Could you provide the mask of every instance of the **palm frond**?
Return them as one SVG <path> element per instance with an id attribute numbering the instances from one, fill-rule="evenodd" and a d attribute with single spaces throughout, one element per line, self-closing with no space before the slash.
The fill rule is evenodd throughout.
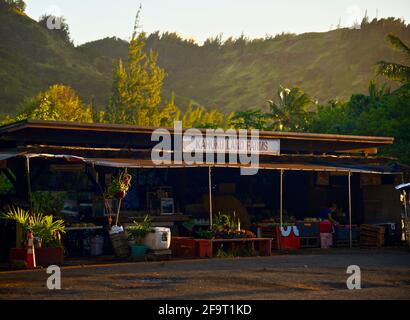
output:
<path id="1" fill-rule="evenodd" d="M 403 65 L 395 63 L 383 61 L 379 61 L 377 64 L 377 74 L 385 76 L 391 80 L 398 81 L 403 82 L 401 83 L 406 83 L 410 82 L 410 67 L 408 66 Z"/>
<path id="2" fill-rule="evenodd" d="M 390 43 L 393 48 L 403 53 L 410 59 L 410 48 L 405 45 L 400 38 L 392 34 L 388 34 L 386 37 L 387 41 Z"/>
<path id="3" fill-rule="evenodd" d="M 23 209 L 18 207 L 7 207 L 6 212 L 2 212 L 0 216 L 0 218 L 5 219 L 13 220 L 22 225 L 24 225 L 28 223 L 30 218 L 30 214 L 29 211 Z"/>

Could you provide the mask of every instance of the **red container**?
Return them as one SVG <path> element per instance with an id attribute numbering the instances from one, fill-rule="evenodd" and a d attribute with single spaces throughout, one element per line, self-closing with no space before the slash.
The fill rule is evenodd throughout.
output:
<path id="1" fill-rule="evenodd" d="M 198 246 L 198 254 L 200 258 L 211 258 L 212 256 L 212 241 L 210 240 L 204 240 L 200 239 L 202 240 L 196 240 L 196 242 Z"/>
<path id="2" fill-rule="evenodd" d="M 320 233 L 332 233 L 332 223 L 329 221 L 321 221 L 319 224 L 319 229 Z"/>
<path id="3" fill-rule="evenodd" d="M 295 226 L 287 226 L 289 227 L 284 227 L 282 233 L 279 226 L 276 228 L 277 248 L 284 249 L 299 249 L 300 247 L 300 239 L 297 227 Z"/>
<path id="4" fill-rule="evenodd" d="M 64 263 L 64 253 L 63 248 L 41 248 L 33 250 L 35 251 L 36 265 L 38 266 L 47 267 L 51 265 L 57 265 L 62 266 Z M 12 264 L 13 261 L 26 261 L 27 249 L 23 248 L 10 248 L 9 260 Z"/>
<path id="5" fill-rule="evenodd" d="M 171 248 L 173 256 L 175 257 L 192 258 L 196 256 L 196 243 L 195 239 L 188 237 L 172 237 L 171 240 Z"/>
<path id="6" fill-rule="evenodd" d="M 36 254 L 36 256 L 37 264 L 44 267 L 47 267 L 51 265 L 55 265 L 62 266 L 64 263 L 64 253 L 63 248 L 41 248 L 35 250 Z"/>

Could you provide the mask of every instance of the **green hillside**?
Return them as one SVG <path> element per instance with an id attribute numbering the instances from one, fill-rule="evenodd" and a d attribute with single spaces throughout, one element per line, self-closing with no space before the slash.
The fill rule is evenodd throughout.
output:
<path id="1" fill-rule="evenodd" d="M 80 51 L 62 40 L 51 31 L 40 26 L 37 22 L 26 16 L 0 9 L 0 113 L 14 113 L 17 105 L 24 97 L 34 95 L 55 83 L 64 83 L 74 87 L 86 101 L 91 101 L 94 95 L 96 103 L 103 104 L 109 96 L 109 89 L 111 85 L 111 74 L 101 72 L 87 61 Z"/>
<path id="2" fill-rule="evenodd" d="M 347 98 L 353 93 L 367 92 L 368 80 L 373 77 L 373 64 L 380 59 L 402 62 L 400 55 L 389 48 L 384 39 L 386 33 L 395 33 L 405 42 L 410 42 L 410 27 L 396 19 L 384 19 L 363 25 L 361 29 L 340 29 L 322 33 L 307 33 L 299 35 L 279 35 L 274 37 L 249 41 L 244 38 L 222 42 L 217 38 L 211 39 L 201 46 L 170 33 L 161 34 L 155 33 L 148 36 L 147 46 L 158 51 L 160 65 L 166 69 L 168 75 L 165 83 L 164 98 L 169 97 L 171 91 L 175 91 L 178 103 L 185 108 L 189 100 L 211 107 L 215 106 L 222 110 L 238 110 L 246 108 L 264 106 L 267 99 L 273 96 L 279 85 L 290 86 L 299 86 L 322 103 L 336 97 Z M 11 12 L 0 11 L 0 113 L 14 113 L 16 106 L 24 97 L 33 95 L 55 83 L 67 84 L 73 87 L 85 102 L 92 102 L 99 109 L 104 108 L 110 96 L 113 60 L 127 55 L 127 42 L 116 38 L 106 38 L 75 47 L 65 42 L 51 31 L 44 28 L 29 17 Z"/>

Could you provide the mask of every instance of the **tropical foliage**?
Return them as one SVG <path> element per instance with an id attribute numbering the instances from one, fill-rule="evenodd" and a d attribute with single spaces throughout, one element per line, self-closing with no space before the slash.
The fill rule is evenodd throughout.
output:
<path id="1" fill-rule="evenodd" d="M 410 66 L 394 62 L 379 61 L 377 64 L 377 73 L 386 76 L 388 79 L 400 82 L 402 86 L 399 90 L 401 91 L 410 89 Z M 407 62 L 410 63 L 410 49 L 401 39 L 396 36 L 392 34 L 388 34 L 386 38 L 392 47 L 396 50 L 402 53 Z"/>
<path id="2" fill-rule="evenodd" d="M 31 213 L 28 211 L 18 207 L 10 207 L 4 212 L 0 215 L 0 218 L 16 221 L 22 228 L 23 234 L 26 234 L 28 232 L 32 232 L 35 237 L 41 239 L 42 245 L 46 247 L 54 245 L 58 243 L 60 239 L 61 233 L 65 233 L 64 221 L 59 219 L 55 221 L 52 215 L 45 215 L 41 213 L 37 212 Z"/>
<path id="3" fill-rule="evenodd" d="M 128 62 L 126 67 L 120 58 L 114 70 L 112 94 L 105 118 L 108 123 L 131 124 L 142 126 L 156 126 L 160 125 L 163 115 L 159 107 L 161 100 L 161 92 L 166 72 L 157 65 L 157 54 L 151 49 L 148 53 L 144 52 L 146 35 L 144 32 L 138 32 L 139 15 L 141 11 L 138 11 L 132 37 L 129 45 Z"/>
<path id="4" fill-rule="evenodd" d="M 147 234 L 152 231 L 152 228 L 151 219 L 149 215 L 145 215 L 143 221 L 141 222 L 134 221 L 132 225 L 127 227 L 126 230 L 128 237 L 129 241 L 135 241 L 135 243 L 141 243 L 144 239 Z"/>
<path id="5" fill-rule="evenodd" d="M 240 129 L 253 129 L 266 130 L 268 125 L 268 116 L 259 109 L 251 109 L 243 111 L 237 112 L 233 116 L 230 121 L 230 125 L 235 128 Z"/>
<path id="6" fill-rule="evenodd" d="M 308 108 L 312 101 L 311 97 L 298 88 L 296 87 L 291 89 L 280 87 L 277 93 L 277 103 L 273 100 L 269 100 L 270 113 L 269 116 L 271 119 L 270 129 L 277 131 L 303 131 L 306 129 L 308 120 Z"/>
<path id="7" fill-rule="evenodd" d="M 37 95 L 37 96 L 27 99 L 20 105 L 18 114 L 16 120 L 32 119 L 39 120 L 55 120 L 66 121 L 89 122 L 93 121 L 91 108 L 83 103 L 72 88 L 58 84 L 50 86 L 48 90 Z"/>
<path id="8" fill-rule="evenodd" d="M 0 0 L 0 8 L 2 8 L 4 7 L 10 10 L 14 10 L 18 13 L 24 13 L 26 8 L 26 3 L 22 0 Z"/>
<path id="9" fill-rule="evenodd" d="M 407 43 L 409 26 L 399 19 L 392 18 L 369 21 L 367 17 L 363 19 L 360 30 L 340 29 L 328 34 L 329 40 L 323 48 L 323 35 L 299 35 L 285 34 L 250 40 L 243 35 L 237 39 L 222 40 L 221 36 L 208 39 L 201 47 L 191 40 L 185 40 L 174 33 L 155 33 L 148 35 L 138 29 L 139 11 L 130 43 L 112 37 L 76 48 L 68 46 L 69 32 L 67 27 L 63 36 L 56 36 L 42 28 L 48 16 L 42 16 L 40 25 L 34 22 L 27 29 L 27 17 L 0 10 L 2 20 L 0 36 L 7 41 L 6 46 L 27 43 L 24 39 L 13 40 L 6 37 L 11 31 L 7 25 L 18 24 L 42 49 L 36 50 L 36 61 L 48 61 L 53 58 L 53 64 L 48 65 L 47 79 L 56 79 L 51 76 L 58 73 L 51 65 L 58 65 L 61 72 L 70 75 L 65 83 L 75 84 L 91 104 L 83 103 L 72 87 L 58 84 L 24 101 L 18 109 L 17 116 L 10 113 L 1 120 L 2 124 L 17 120 L 34 119 L 113 123 L 160 127 L 172 127 L 174 120 L 180 120 L 185 128 L 235 128 L 286 131 L 295 131 L 393 136 L 395 144 L 382 150 L 384 154 L 398 157 L 402 161 L 410 164 L 409 145 L 409 64 L 410 50 Z M 24 74 L 25 81 L 30 67 L 30 76 L 39 73 L 38 64 L 26 64 L 22 70 L 14 68 L 13 56 L 9 56 L 6 64 L 0 59 L 0 103 L 21 97 L 13 88 L 24 88 L 37 80 L 18 83 L 19 74 Z M 366 94 L 367 72 L 381 56 L 387 57 L 377 63 L 377 75 L 398 82 L 402 86 L 397 90 L 389 90 L 398 86 L 393 83 L 381 84 L 371 80 Z M 106 106 L 98 96 L 109 91 L 102 89 L 96 74 L 104 76 L 104 84 L 111 82 L 111 96 Z M 382 41 L 388 31 L 387 41 L 404 56 L 401 61 Z M 279 87 L 272 98 L 269 94 L 279 81 L 289 85 Z M 249 101 L 268 100 L 268 105 L 253 105 Z M 297 60 L 288 63 L 288 46 Z M 281 63 L 272 68 L 267 62 L 270 58 Z M 351 71 L 361 69 L 359 79 Z M 175 84 L 176 92 L 170 90 L 169 83 Z M 363 92 L 353 94 L 348 98 L 347 92 Z M 208 107 L 191 99 L 207 103 Z M 254 59 L 262 55 L 262 62 Z M 84 79 L 85 86 L 77 86 Z M 289 86 L 292 82 L 302 87 Z M 344 44 L 345 49 L 341 50 L 340 41 Z M 4 8 L 6 0 L 0 0 Z M 315 57 L 315 61 L 309 61 L 309 57 Z M 305 43 L 311 44 L 308 51 Z M 247 86 L 236 86 L 244 82 Z M 313 99 L 311 94 L 321 100 Z M 61 52 L 67 53 L 63 58 Z"/>
<path id="10" fill-rule="evenodd" d="M 390 136 L 395 138 L 394 145 L 381 149 L 382 154 L 398 157 L 403 163 L 410 163 L 410 130 L 408 129 L 410 125 L 410 117 L 409 110 L 410 100 L 408 96 L 396 93 L 389 94 L 383 86 L 374 90 L 375 83 L 370 83 L 369 94 L 354 94 L 349 101 L 343 102 L 337 101 L 333 101 L 326 105 L 319 106 L 317 111 L 311 119 L 309 126 L 309 131 L 314 132 L 346 134 L 368 135 L 375 136 Z"/>

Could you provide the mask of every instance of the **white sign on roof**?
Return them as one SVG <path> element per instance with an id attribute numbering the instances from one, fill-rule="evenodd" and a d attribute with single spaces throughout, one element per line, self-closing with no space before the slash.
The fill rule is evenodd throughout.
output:
<path id="1" fill-rule="evenodd" d="M 280 155 L 280 139 L 254 139 L 231 137 L 203 136 L 183 136 L 183 152 L 192 152 L 215 153 L 248 153 L 261 154 Z"/>

